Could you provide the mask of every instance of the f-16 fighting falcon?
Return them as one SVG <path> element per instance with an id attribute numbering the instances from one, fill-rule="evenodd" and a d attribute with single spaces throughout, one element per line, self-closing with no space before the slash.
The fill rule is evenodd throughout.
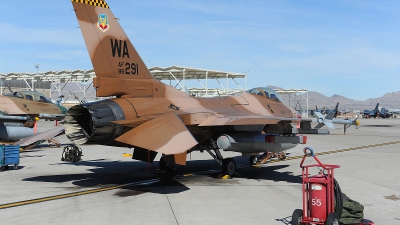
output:
<path id="1" fill-rule="evenodd" d="M 236 164 L 233 158 L 223 158 L 223 151 L 233 151 L 250 157 L 250 163 L 255 163 L 260 153 L 284 151 L 306 142 L 306 137 L 293 133 L 291 122 L 300 120 L 292 109 L 284 105 L 276 92 L 267 88 L 255 88 L 241 95 L 213 98 L 196 98 L 154 79 L 105 1 L 101 0 L 71 0 L 96 74 L 93 83 L 98 97 L 116 97 L 108 99 L 74 106 L 68 110 L 65 119 L 65 129 L 67 137 L 76 144 L 94 144 L 130 147 L 134 149 L 133 159 L 152 162 L 157 154 L 161 153 L 160 167 L 164 168 L 172 164 L 186 165 L 187 153 L 194 151 L 208 152 L 221 166 L 225 174 L 234 175 L 236 171 Z"/>

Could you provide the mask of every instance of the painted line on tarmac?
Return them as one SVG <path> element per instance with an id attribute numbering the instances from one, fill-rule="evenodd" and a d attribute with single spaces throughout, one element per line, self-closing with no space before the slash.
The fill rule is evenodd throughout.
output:
<path id="1" fill-rule="evenodd" d="M 400 144 L 400 141 L 395 141 L 391 142 L 387 142 L 378 144 L 376 144 L 361 146 L 354 147 L 342 149 L 329 151 L 316 153 L 314 152 L 316 156 L 332 154 L 337 153 L 347 152 L 351 151 L 364 149 L 378 147 L 396 144 Z M 289 157 L 283 160 L 275 159 L 269 161 L 264 165 L 268 165 L 268 163 L 273 163 L 285 161 L 290 160 L 299 159 L 304 157 L 304 155 L 299 155 L 297 156 Z"/>
<path id="2" fill-rule="evenodd" d="M 14 207 L 20 206 L 37 203 L 55 200 L 84 195 L 101 192 L 125 187 L 130 186 L 136 186 L 154 183 L 159 181 L 161 179 L 151 179 L 153 180 L 149 180 L 131 183 L 113 186 L 98 188 L 93 189 L 89 190 L 70 193 L 57 195 L 46 197 L 28 200 L 10 203 L 0 205 L 0 209 L 4 209 Z"/>
<path id="3" fill-rule="evenodd" d="M 116 185 L 112 186 L 96 188 L 89 190 L 69 193 L 39 198 L 21 201 L 11 203 L 1 204 L 0 206 L 0 210 L 15 207 L 38 203 L 50 201 L 85 195 L 102 192 L 122 188 L 136 186 L 152 184 L 159 182 L 163 180 L 163 178 L 155 178 L 157 179 L 152 179 L 148 180 L 129 183 L 120 185 Z M 207 170 L 189 174 L 179 175 L 172 176 L 171 178 L 179 178 L 183 176 L 193 176 L 203 174 L 208 174 L 220 171 L 219 169 L 215 169 L 213 170 Z M 237 168 L 241 168 L 244 166 L 237 166 Z"/>
<path id="4" fill-rule="evenodd" d="M 106 187 L 97 188 L 89 190 L 70 193 L 57 195 L 46 197 L 10 203 L 2 204 L 0 205 L 0 209 L 4 209 L 21 206 L 37 203 L 74 197 L 96 193 L 117 189 L 132 186 L 136 186 L 152 184 L 158 182 L 162 181 L 162 178 L 156 178 L 158 179 L 153 179 L 142 181 L 129 183 L 125 184 Z M 383 146 L 395 144 L 400 144 L 400 141 L 396 141 L 392 142 L 388 142 L 379 144 L 368 145 L 355 147 L 316 153 L 317 156 L 338 153 L 351 151 L 363 149 Z M 220 171 L 218 168 L 213 170 L 209 170 L 193 173 L 173 176 L 172 178 L 187 177 L 197 175 L 203 175 L 212 173 Z M 289 157 L 284 160 L 275 159 L 268 161 L 265 165 L 272 163 L 298 159 L 303 158 L 303 155 L 298 155 L 300 156 Z M 250 166 L 238 165 L 237 168 L 245 168 Z"/>

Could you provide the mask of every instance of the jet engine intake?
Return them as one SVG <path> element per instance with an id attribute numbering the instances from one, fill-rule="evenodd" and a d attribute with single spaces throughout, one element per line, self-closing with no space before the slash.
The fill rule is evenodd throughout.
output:
<path id="1" fill-rule="evenodd" d="M 78 105 L 74 106 L 68 110 L 65 116 L 65 132 L 68 139 L 76 144 L 84 144 L 88 143 L 108 145 L 112 144 L 116 138 L 122 134 L 124 126 L 113 123 L 110 121 L 124 120 L 125 116 L 120 106 L 114 101 L 108 99 L 106 100 Z"/>
<path id="2" fill-rule="evenodd" d="M 217 147 L 226 151 L 235 151 L 245 153 L 254 153 L 270 151 L 271 152 L 278 152 L 287 150 L 297 146 L 297 144 L 306 144 L 306 136 L 278 136 L 256 133 L 244 133 L 236 133 L 226 134 L 220 135 L 217 139 Z"/>

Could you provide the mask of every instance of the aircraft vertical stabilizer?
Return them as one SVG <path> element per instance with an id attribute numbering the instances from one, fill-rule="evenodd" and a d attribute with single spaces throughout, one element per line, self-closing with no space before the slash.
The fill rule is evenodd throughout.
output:
<path id="1" fill-rule="evenodd" d="M 132 97 L 150 97 L 157 96 L 157 93 L 153 93 L 155 89 L 159 90 L 164 88 L 161 83 L 154 79 L 150 73 L 147 67 L 134 47 L 120 25 L 117 18 L 114 16 L 106 2 L 102 0 L 88 0 L 84 1 L 78 0 L 71 0 L 91 59 L 96 75 L 92 84 L 97 88 L 97 97 L 118 96 L 126 95 Z"/>
<path id="2" fill-rule="evenodd" d="M 335 109 L 328 113 L 328 115 L 326 115 L 325 119 L 329 119 L 330 120 L 336 117 L 338 110 L 339 103 L 338 102 L 335 108 Z"/>

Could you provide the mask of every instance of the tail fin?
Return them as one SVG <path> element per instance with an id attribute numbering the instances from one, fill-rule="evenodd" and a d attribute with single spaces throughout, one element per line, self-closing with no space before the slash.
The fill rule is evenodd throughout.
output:
<path id="1" fill-rule="evenodd" d="M 375 108 L 376 112 L 377 110 L 378 112 L 379 104 L 378 102 Z"/>
<path id="2" fill-rule="evenodd" d="M 330 120 L 336 117 L 338 110 L 339 103 L 338 102 L 334 110 L 331 111 L 325 118 Z"/>
<path id="3" fill-rule="evenodd" d="M 339 102 L 338 102 L 334 110 L 336 112 L 338 112 Z"/>
<path id="4" fill-rule="evenodd" d="M 109 8 L 105 0 L 71 0 L 91 59 L 96 75 L 93 85 L 97 88 L 97 96 L 102 97 L 115 95 L 118 96 L 126 95 L 135 96 L 144 96 L 149 97 L 153 96 L 152 90 L 155 79 L 153 78 L 145 64 L 123 30 L 118 21 Z M 136 85 L 140 87 L 136 88 L 131 87 Z"/>

